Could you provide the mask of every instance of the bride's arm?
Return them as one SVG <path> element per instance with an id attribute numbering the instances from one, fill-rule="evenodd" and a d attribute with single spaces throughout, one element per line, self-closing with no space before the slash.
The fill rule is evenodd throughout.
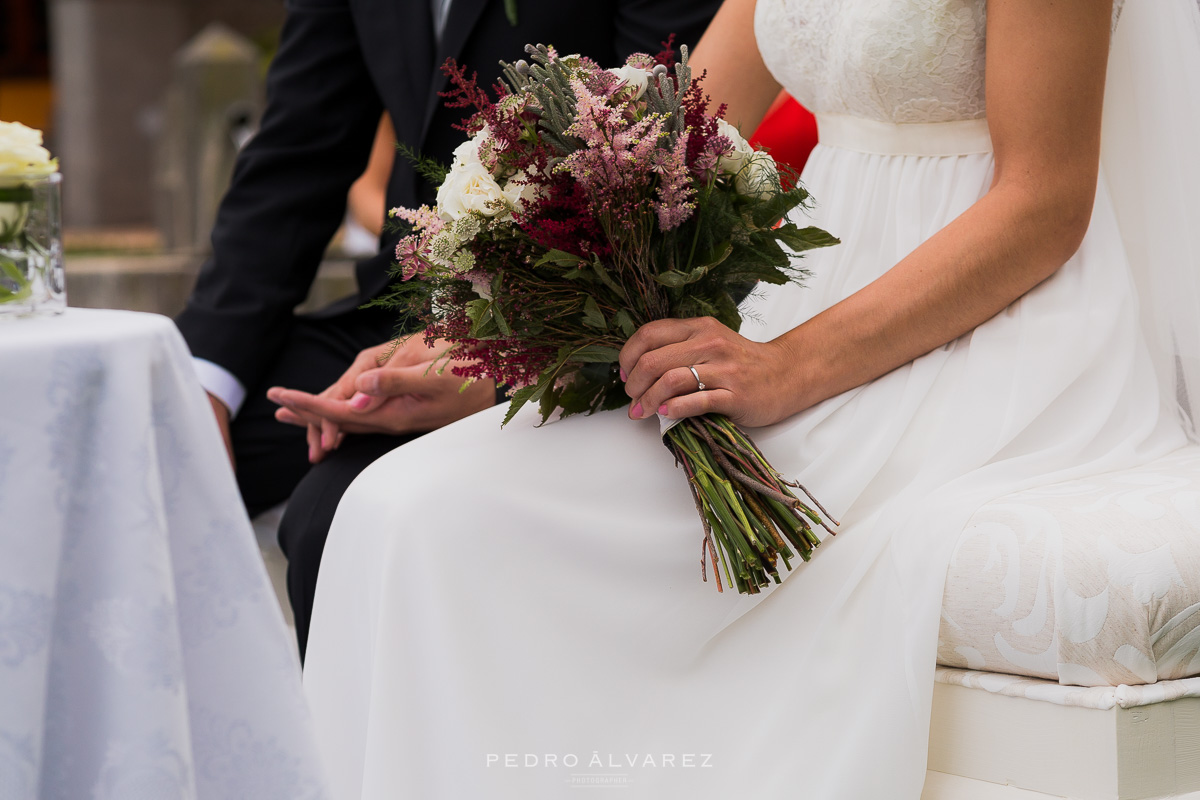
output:
<path id="1" fill-rule="evenodd" d="M 756 44 L 753 27 L 755 0 L 725 0 L 688 60 L 695 78 L 708 71 L 703 83 L 704 91 L 713 98 L 715 104 L 726 103 L 726 119 L 748 136 L 756 128 L 779 93 L 781 88 L 764 64 Z"/>
<path id="2" fill-rule="evenodd" d="M 663 406 L 672 418 L 718 411 L 749 425 L 769 424 L 877 377 L 974 329 L 1051 275 L 1077 250 L 1089 222 L 1098 173 L 1101 108 L 1110 29 L 1111 3 L 1086 0 L 992 0 L 988 3 L 986 86 L 988 117 L 995 156 L 995 177 L 987 195 L 870 285 L 768 344 L 752 343 L 711 320 L 670 320 L 644 325 L 623 349 L 621 360 L 634 418 L 648 416 Z M 698 392 L 688 364 L 702 364 L 700 372 L 710 391 Z"/>

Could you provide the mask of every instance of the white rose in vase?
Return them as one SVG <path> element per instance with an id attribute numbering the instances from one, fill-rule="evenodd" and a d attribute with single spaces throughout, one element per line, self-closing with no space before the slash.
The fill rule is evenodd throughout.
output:
<path id="1" fill-rule="evenodd" d="M 28 184 L 30 178 L 37 178 L 57 172 L 57 162 L 42 145 L 42 132 L 16 122 L 0 122 L 0 243 L 12 240 L 23 230 L 28 214 L 32 191 Z"/>

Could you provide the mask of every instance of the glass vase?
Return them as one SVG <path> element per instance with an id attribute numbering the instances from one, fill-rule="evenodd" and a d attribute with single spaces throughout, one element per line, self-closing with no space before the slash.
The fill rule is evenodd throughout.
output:
<path id="1" fill-rule="evenodd" d="M 62 313 L 66 306 L 65 278 L 61 238 L 61 173 L 46 175 L 0 175 L 0 316 L 52 315 Z"/>

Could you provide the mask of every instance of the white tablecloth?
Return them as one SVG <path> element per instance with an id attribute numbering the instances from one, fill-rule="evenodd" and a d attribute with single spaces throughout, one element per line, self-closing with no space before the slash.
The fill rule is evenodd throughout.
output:
<path id="1" fill-rule="evenodd" d="M 118 800 L 318 798 L 325 795 L 293 642 L 284 627 L 203 392 L 194 378 L 188 352 L 173 324 L 163 317 L 125 312 L 72 309 L 60 318 L 0 320 L 0 800 L 39 798 Z"/>

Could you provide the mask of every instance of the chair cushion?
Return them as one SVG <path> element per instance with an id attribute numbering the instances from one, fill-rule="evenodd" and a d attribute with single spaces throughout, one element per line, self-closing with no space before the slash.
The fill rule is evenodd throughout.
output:
<path id="1" fill-rule="evenodd" d="M 1010 494 L 985 505 L 973 517 L 960 538 L 948 572 L 939 639 L 938 663 L 947 666 L 1044 678 L 1076 686 L 1133 685 L 1200 675 L 1200 446 L 1190 446 L 1141 467 Z"/>

